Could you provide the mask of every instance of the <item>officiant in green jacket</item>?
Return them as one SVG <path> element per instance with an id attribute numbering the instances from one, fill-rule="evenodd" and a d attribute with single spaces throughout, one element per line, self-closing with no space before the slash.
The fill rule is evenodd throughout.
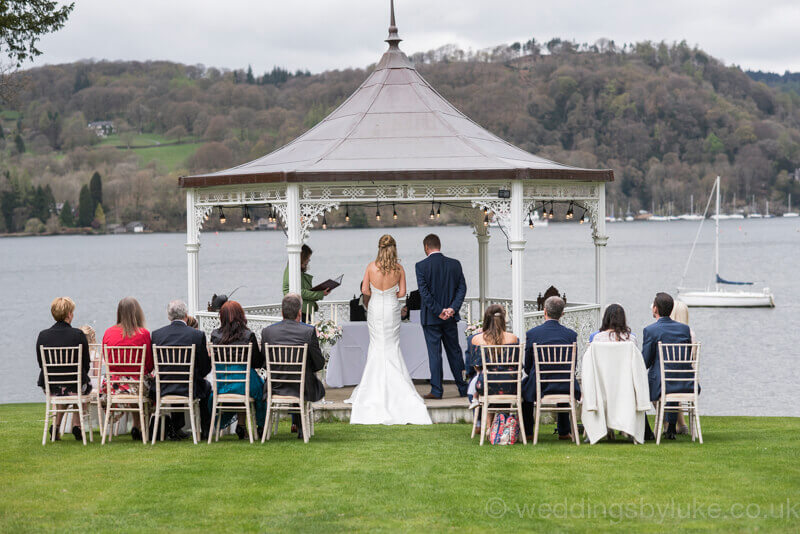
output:
<path id="1" fill-rule="evenodd" d="M 329 294 L 331 290 L 317 291 L 312 291 L 313 283 L 313 276 L 307 272 L 310 261 L 313 251 L 309 246 L 304 244 L 301 249 L 301 253 L 300 257 L 301 263 L 301 286 L 302 308 L 302 318 L 305 323 L 308 320 L 307 313 L 311 311 L 318 311 L 318 306 L 317 302 Z M 283 294 L 286 295 L 289 291 L 289 269 L 288 262 L 283 277 Z"/>

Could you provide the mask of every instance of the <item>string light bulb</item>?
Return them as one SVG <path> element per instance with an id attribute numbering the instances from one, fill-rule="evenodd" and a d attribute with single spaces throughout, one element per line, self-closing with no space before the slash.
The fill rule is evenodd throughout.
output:
<path id="1" fill-rule="evenodd" d="M 429 219 L 434 220 L 436 216 L 435 213 L 435 211 L 434 202 L 431 203 L 431 208 L 429 216 Z"/>
<path id="2" fill-rule="evenodd" d="M 207 221 L 209 220 L 209 215 L 207 211 L 204 215 L 204 220 Z"/>
<path id="3" fill-rule="evenodd" d="M 396 211 L 396 209 L 394 203 L 392 204 L 393 210 L 393 216 L 392 214 L 393 220 L 398 220 L 398 215 Z"/>
<path id="4" fill-rule="evenodd" d="M 346 205 L 345 221 L 348 222 L 350 221 L 349 208 L 350 207 Z"/>
<path id="5" fill-rule="evenodd" d="M 381 219 L 381 215 L 380 211 L 379 206 L 380 205 L 376 204 L 376 221 L 380 221 Z"/>
<path id="6" fill-rule="evenodd" d="M 550 210 L 548 216 L 549 219 L 553 219 L 554 217 L 554 203 L 552 200 L 551 203 Z"/>
<path id="7" fill-rule="evenodd" d="M 483 224 L 485 228 L 489 226 L 489 217 L 487 212 L 485 212 Z"/>
<path id="8" fill-rule="evenodd" d="M 529 226 L 532 230 L 534 227 L 534 222 L 533 222 L 531 213 L 529 211 Z"/>
<path id="9" fill-rule="evenodd" d="M 223 210 L 222 207 L 219 207 L 219 220 L 221 224 L 225 224 L 227 219 L 226 218 Z"/>
<path id="10" fill-rule="evenodd" d="M 566 214 L 566 219 L 569 220 L 573 219 L 574 215 L 573 204 L 575 203 L 572 201 L 570 201 L 570 204 Z"/>
<path id="11" fill-rule="evenodd" d="M 437 219 L 440 218 L 441 214 L 441 203 L 440 201 L 437 208 L 436 217 Z"/>
<path id="12" fill-rule="evenodd" d="M 323 214 L 322 225 L 322 229 L 325 230 L 326 230 L 328 226 L 326 216 L 327 215 Z"/>
<path id="13" fill-rule="evenodd" d="M 585 220 L 585 215 L 586 211 L 584 209 L 584 212 L 582 214 L 579 222 L 581 223 L 579 224 L 584 224 Z"/>

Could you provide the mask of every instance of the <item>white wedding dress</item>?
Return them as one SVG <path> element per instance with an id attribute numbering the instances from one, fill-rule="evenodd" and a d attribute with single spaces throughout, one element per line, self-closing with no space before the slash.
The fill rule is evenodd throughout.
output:
<path id="1" fill-rule="evenodd" d="M 398 285 L 383 291 L 370 285 L 372 294 L 368 306 L 367 318 L 370 340 L 366 365 L 360 383 L 346 402 L 352 402 L 350 424 L 381 424 L 385 425 L 414 424 L 423 425 L 432 423 L 423 399 L 416 391 L 405 364 L 400 348 L 400 305 L 397 297 Z"/>

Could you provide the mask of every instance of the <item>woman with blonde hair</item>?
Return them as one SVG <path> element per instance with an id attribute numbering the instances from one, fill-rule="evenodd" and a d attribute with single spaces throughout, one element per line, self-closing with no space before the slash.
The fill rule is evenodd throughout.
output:
<path id="1" fill-rule="evenodd" d="M 423 399 L 416 390 L 406 366 L 400 347 L 400 324 L 401 314 L 399 298 L 406 296 L 406 283 L 405 272 L 398 259 L 396 243 L 391 235 L 383 235 L 379 240 L 376 260 L 367 265 L 362 284 L 362 292 L 370 298 L 367 305 L 367 319 L 369 334 L 369 346 L 366 365 L 360 382 L 347 402 L 352 402 L 351 424 L 432 424 Z"/>
<path id="2" fill-rule="evenodd" d="M 146 346 L 145 354 L 144 375 L 150 375 L 154 367 L 150 333 L 146 328 L 144 313 L 138 301 L 132 297 L 125 297 L 118 303 L 116 324 L 105 331 L 102 342 L 104 351 L 106 346 Z M 122 377 L 134 377 L 138 375 L 139 369 L 137 365 L 113 365 L 113 378 Z M 133 417 L 131 436 L 133 440 L 142 440 L 138 417 Z M 114 387 L 132 394 L 139 394 L 134 389 L 132 384 L 114 384 Z M 101 394 L 107 389 L 104 383 Z M 144 391 L 145 397 L 148 391 Z"/>

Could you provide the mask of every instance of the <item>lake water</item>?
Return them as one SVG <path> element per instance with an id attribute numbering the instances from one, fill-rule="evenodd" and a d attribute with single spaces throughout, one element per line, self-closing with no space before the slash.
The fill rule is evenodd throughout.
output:
<path id="1" fill-rule="evenodd" d="M 124 296 L 133 295 L 142 303 L 150 330 L 166 324 L 165 303 L 174 298 L 187 298 L 184 233 L 104 236 L 65 236 L 0 239 L 0 285 L 5 303 L 0 310 L 0 403 L 44 400 L 36 384 L 35 341 L 38 331 L 53 324 L 48 305 L 55 296 L 70 295 L 77 303 L 74 325 L 92 324 L 100 336 L 115 320 L 116 303 Z M 800 261 L 800 222 L 796 219 L 721 221 L 722 276 L 733 280 L 753 280 L 766 283 L 775 293 L 776 309 L 691 309 L 690 323 L 703 346 L 701 364 L 701 413 L 719 415 L 767 415 L 800 416 L 800 407 L 794 402 L 800 392 L 800 359 L 798 355 L 800 303 L 800 285 L 797 281 Z M 641 340 L 641 329 L 652 321 L 650 307 L 655 291 L 675 292 L 698 225 L 691 222 L 648 223 L 646 222 L 608 224 L 608 300 L 625 306 L 630 325 Z M 344 272 L 344 285 L 333 294 L 336 299 L 351 298 L 357 290 L 366 263 L 374 259 L 377 240 L 385 231 L 394 234 L 413 289 L 413 264 L 423 258 L 421 240 L 427 232 L 436 231 L 442 239 L 444 253 L 462 260 L 470 295 L 477 295 L 477 244 L 470 227 L 424 227 L 412 228 L 314 230 L 308 243 L 314 250 L 310 271 L 319 281 Z M 201 235 L 200 280 L 202 305 L 214 292 L 226 293 L 243 284 L 234 298 L 245 304 L 279 302 L 285 261 L 285 238 L 281 232 L 230 232 Z M 588 225 L 551 224 L 549 228 L 526 229 L 526 298 L 533 298 L 553 284 L 573 302 L 594 302 L 594 253 Z M 490 247 L 490 296 L 510 296 L 510 255 L 501 231 L 494 229 Z M 711 278 L 713 255 L 713 224 L 708 221 L 698 244 L 687 285 L 704 286 Z"/>

